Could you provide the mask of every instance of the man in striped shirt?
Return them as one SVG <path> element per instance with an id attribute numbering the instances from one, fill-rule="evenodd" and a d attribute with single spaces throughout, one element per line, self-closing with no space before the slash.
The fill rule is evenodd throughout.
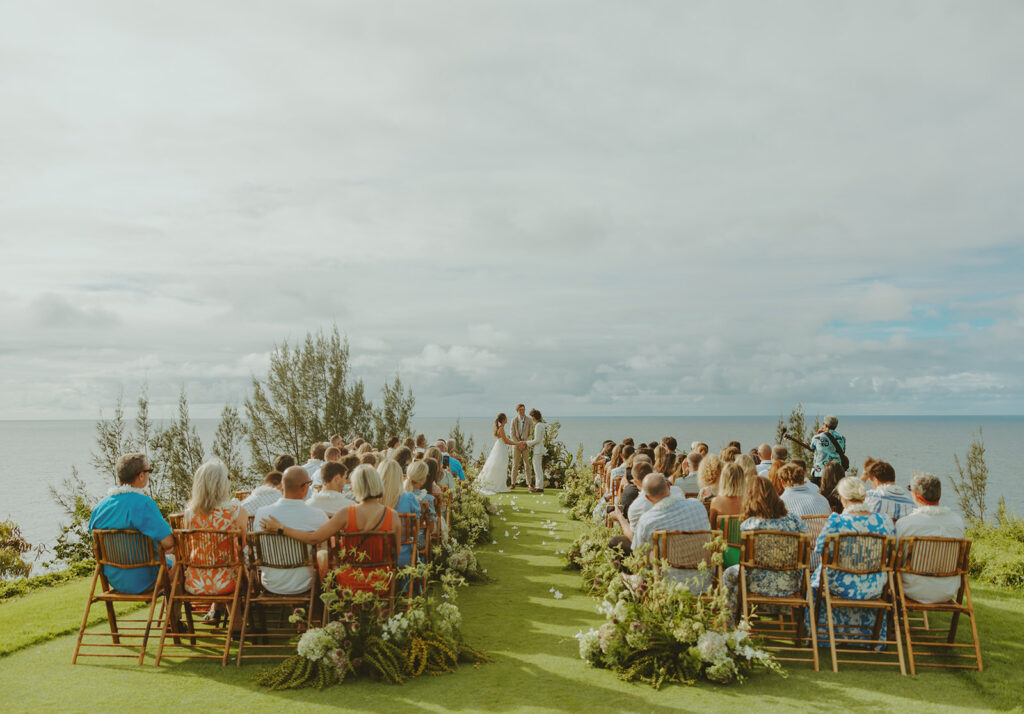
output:
<path id="1" fill-rule="evenodd" d="M 811 515 L 829 514 L 832 512 L 829 502 L 819 491 L 817 487 L 805 480 L 804 469 L 797 464 L 789 463 L 782 467 L 778 472 L 781 481 L 786 487 L 780 497 L 789 514 L 801 517 Z"/>
<path id="2" fill-rule="evenodd" d="M 625 536 L 631 540 L 631 551 L 644 544 L 651 545 L 654 531 L 663 530 L 709 530 L 710 526 L 707 511 L 699 501 L 671 495 L 668 481 L 661 474 L 651 473 L 643 479 L 643 492 L 652 504 L 651 508 L 641 516 L 637 522 L 635 531 L 630 526 L 629 522 L 617 507 L 613 514 L 619 522 Z"/>
<path id="3" fill-rule="evenodd" d="M 865 503 L 872 511 L 888 515 L 894 522 L 915 510 L 917 505 L 909 493 L 895 484 L 895 472 L 891 464 L 883 461 L 874 461 L 866 466 L 865 473 L 873 488 L 868 491 Z"/>

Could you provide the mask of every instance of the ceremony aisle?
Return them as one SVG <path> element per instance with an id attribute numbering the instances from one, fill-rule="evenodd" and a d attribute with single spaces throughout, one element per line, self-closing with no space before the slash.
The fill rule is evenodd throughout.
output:
<path id="1" fill-rule="evenodd" d="M 853 667 L 836 674 L 793 667 L 789 679 L 764 674 L 739 685 L 667 686 L 658 692 L 647 685 L 620 682 L 612 672 L 592 668 L 580 659 L 575 633 L 601 624 L 594 600 L 580 590 L 579 572 L 565 569 L 562 555 L 574 536 L 575 523 L 562 513 L 557 490 L 540 495 L 517 492 L 493 498 L 500 511 L 493 519 L 494 543 L 478 548 L 478 557 L 491 581 L 460 590 L 459 599 L 466 639 L 490 654 L 495 661 L 476 668 L 464 665 L 451 675 L 418 678 L 399 686 L 359 678 L 329 689 L 269 692 L 250 682 L 259 665 L 229 666 L 200 662 L 152 664 L 152 655 L 145 666 L 91 662 L 69 665 L 75 636 L 65 636 L 0 657 L 0 693 L 5 711 L 127 710 L 144 700 L 146 710 L 272 712 L 298 703 L 304 711 L 337 710 L 430 712 L 451 711 L 746 711 L 864 709 L 951 711 L 1011 709 L 1024 698 L 1016 663 L 1024 658 L 1024 603 L 1018 596 L 978 587 L 976 597 L 986 669 L 981 673 L 930 672 L 913 677 Z M 8 604 L 0 604 L 0 623 L 3 617 Z M 80 617 L 81 602 L 70 608 Z"/>

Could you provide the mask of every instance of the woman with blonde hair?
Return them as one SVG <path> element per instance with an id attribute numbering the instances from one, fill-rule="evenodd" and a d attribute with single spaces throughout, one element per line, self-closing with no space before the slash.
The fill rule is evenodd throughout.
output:
<path id="1" fill-rule="evenodd" d="M 719 490 L 711 502 L 709 514 L 709 520 L 713 529 L 717 528 L 718 516 L 739 515 L 743 511 L 743 496 L 745 491 L 746 475 L 742 467 L 734 462 L 725 464 L 722 469 Z"/>
<path id="2" fill-rule="evenodd" d="M 216 458 L 202 464 L 195 472 L 193 478 L 192 496 L 185 510 L 183 522 L 184 529 L 206 529 L 224 532 L 238 532 L 239 541 L 221 539 L 215 547 L 212 541 L 195 540 L 197 551 L 190 553 L 190 558 L 197 563 L 208 562 L 213 563 L 236 558 L 244 541 L 248 522 L 248 514 L 238 501 L 233 500 L 228 469 L 222 461 Z M 222 595 L 234 592 L 239 585 L 237 569 L 231 568 L 198 568 L 186 567 L 185 572 L 185 590 L 191 594 Z M 216 619 L 218 610 L 216 606 L 210 609 L 203 620 L 208 622 Z"/>
<path id="3" fill-rule="evenodd" d="M 699 499 L 703 501 L 713 498 L 716 495 L 717 487 L 723 467 L 723 463 L 717 455 L 713 454 L 708 454 L 701 460 L 698 472 L 698 478 L 699 482 L 702 487 L 699 494 Z"/>
<path id="4" fill-rule="evenodd" d="M 401 466 L 396 461 L 389 459 L 383 462 L 380 469 L 380 473 L 384 489 L 383 503 L 398 513 L 414 514 L 418 516 L 420 512 L 419 502 L 414 495 L 404 489 Z M 398 563 L 401 568 L 411 563 L 412 553 L 412 544 L 402 547 Z"/>
<path id="5" fill-rule="evenodd" d="M 741 454 L 735 458 L 735 463 L 739 464 L 743 471 L 746 478 L 757 477 L 757 472 L 756 465 L 752 457 L 747 454 Z"/>

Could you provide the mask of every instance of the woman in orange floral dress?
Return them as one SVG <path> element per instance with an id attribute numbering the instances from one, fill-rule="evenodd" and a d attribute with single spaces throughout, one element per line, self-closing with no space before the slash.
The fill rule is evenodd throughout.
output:
<path id="1" fill-rule="evenodd" d="M 248 514 L 238 501 L 232 500 L 228 468 L 218 459 L 213 459 L 200 466 L 194 474 L 192 496 L 184 515 L 184 528 L 189 529 L 208 529 L 226 532 L 232 531 L 241 532 L 241 541 L 223 539 L 216 541 L 196 540 L 189 555 L 192 562 L 209 563 L 235 559 L 244 540 L 248 521 Z M 185 590 L 192 594 L 223 595 L 233 593 L 238 586 L 238 569 L 222 567 L 209 568 L 187 567 L 185 571 Z M 209 621 L 216 618 L 216 609 L 212 608 L 204 620 Z"/>

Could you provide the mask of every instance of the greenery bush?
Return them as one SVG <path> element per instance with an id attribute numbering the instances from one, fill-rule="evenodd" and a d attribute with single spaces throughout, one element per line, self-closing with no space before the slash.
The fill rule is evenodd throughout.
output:
<path id="1" fill-rule="evenodd" d="M 971 576 L 979 580 L 998 586 L 1024 592 L 1024 518 L 1007 514 L 1003 510 L 998 521 L 995 525 L 982 522 L 974 522 L 967 535 L 973 539 L 970 568 Z"/>
<path id="2" fill-rule="evenodd" d="M 92 574 L 96 562 L 90 559 L 73 563 L 66 569 L 37 576 L 9 581 L 0 582 L 0 600 L 3 600 L 27 594 L 35 590 L 54 586 Z"/>

